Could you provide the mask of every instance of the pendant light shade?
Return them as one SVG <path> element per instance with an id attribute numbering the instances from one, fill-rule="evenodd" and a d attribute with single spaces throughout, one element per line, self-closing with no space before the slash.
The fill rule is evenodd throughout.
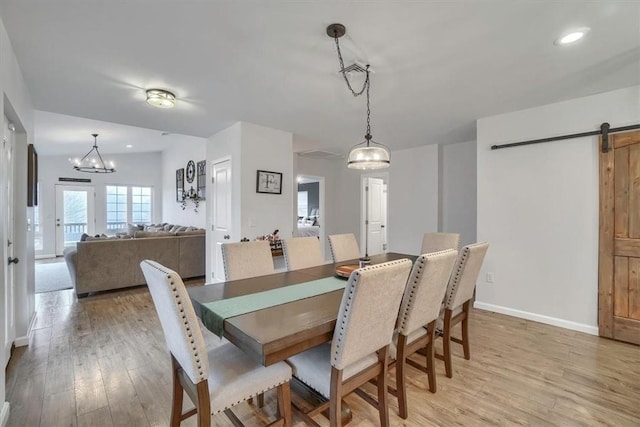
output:
<path id="1" fill-rule="evenodd" d="M 384 145 L 372 141 L 370 135 L 365 135 L 366 141 L 363 142 L 352 147 L 349 153 L 347 167 L 353 169 L 365 170 L 376 169 L 381 169 L 389 167 L 390 163 L 390 153 L 388 148 Z"/>

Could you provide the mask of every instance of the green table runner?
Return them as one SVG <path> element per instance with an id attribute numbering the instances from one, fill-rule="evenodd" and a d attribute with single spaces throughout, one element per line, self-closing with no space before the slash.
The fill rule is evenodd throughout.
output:
<path id="1" fill-rule="evenodd" d="M 275 289 L 202 304 L 202 323 L 210 330 L 222 338 L 223 332 L 223 323 L 225 319 L 279 305 L 342 289 L 346 287 L 346 281 L 336 277 L 330 277 Z"/>

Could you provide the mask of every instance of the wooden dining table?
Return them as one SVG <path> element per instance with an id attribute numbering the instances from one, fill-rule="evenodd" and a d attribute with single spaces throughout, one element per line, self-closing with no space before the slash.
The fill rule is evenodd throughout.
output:
<path id="1" fill-rule="evenodd" d="M 268 366 L 323 343 L 331 341 L 343 292 L 343 289 L 277 305 L 224 319 L 222 329 L 225 338 L 264 365 Z M 358 264 L 358 259 L 335 264 L 331 264 L 239 280 L 224 282 L 189 288 L 188 291 L 197 315 L 202 318 L 206 303 L 272 290 L 328 277 L 335 276 L 337 265 Z M 408 258 L 413 261 L 417 257 L 398 253 L 387 253 L 371 256 L 371 263 L 376 264 L 399 259 Z"/>

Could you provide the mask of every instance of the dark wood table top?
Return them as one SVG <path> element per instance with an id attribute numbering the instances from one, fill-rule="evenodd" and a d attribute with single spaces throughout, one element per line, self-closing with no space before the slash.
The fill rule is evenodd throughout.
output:
<path id="1" fill-rule="evenodd" d="M 331 340 L 343 292 L 339 290 L 225 319 L 223 326 L 225 338 L 267 366 L 299 353 L 320 344 Z M 358 264 L 358 259 L 336 264 L 328 264 L 310 268 L 275 274 L 188 288 L 197 315 L 201 316 L 202 304 L 243 295 L 265 291 L 327 277 L 334 276 L 336 266 L 347 264 Z M 373 264 L 405 258 L 415 260 L 415 256 L 396 253 L 387 253 L 370 257 Z"/>

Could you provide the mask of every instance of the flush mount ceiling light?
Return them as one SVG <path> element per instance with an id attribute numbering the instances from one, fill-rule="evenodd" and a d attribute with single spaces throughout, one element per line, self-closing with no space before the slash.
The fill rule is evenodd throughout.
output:
<path id="1" fill-rule="evenodd" d="M 97 138 L 98 134 L 91 134 L 94 138 L 94 144 L 92 148 L 85 156 L 80 159 L 69 160 L 72 162 L 74 170 L 88 173 L 112 173 L 116 171 L 113 162 L 109 162 L 109 168 L 107 166 L 99 152 L 97 144 Z"/>
<path id="2" fill-rule="evenodd" d="M 150 89 L 145 92 L 147 97 L 146 102 L 151 105 L 160 108 L 173 108 L 175 105 L 175 95 L 168 91 L 161 89 Z"/>
<path id="3" fill-rule="evenodd" d="M 573 44 L 584 38 L 591 29 L 587 27 L 577 29 L 573 30 L 556 39 L 554 43 L 557 45 L 564 46 Z"/>
<path id="4" fill-rule="evenodd" d="M 339 45 L 339 38 L 346 34 L 346 29 L 344 25 L 340 24 L 331 24 L 326 29 L 327 35 L 335 40 L 336 47 L 340 66 L 340 71 L 346 83 L 348 88 L 354 96 L 359 96 L 366 92 L 367 117 L 365 137 L 365 141 L 355 145 L 350 150 L 347 164 L 348 168 L 365 170 L 366 169 L 380 169 L 389 167 L 390 163 L 390 150 L 384 145 L 373 141 L 371 133 L 370 117 L 371 113 L 370 108 L 370 67 L 368 63 L 363 71 L 366 74 L 363 86 L 359 91 L 355 91 L 350 84 L 347 74 L 350 70 L 345 68 Z"/>

